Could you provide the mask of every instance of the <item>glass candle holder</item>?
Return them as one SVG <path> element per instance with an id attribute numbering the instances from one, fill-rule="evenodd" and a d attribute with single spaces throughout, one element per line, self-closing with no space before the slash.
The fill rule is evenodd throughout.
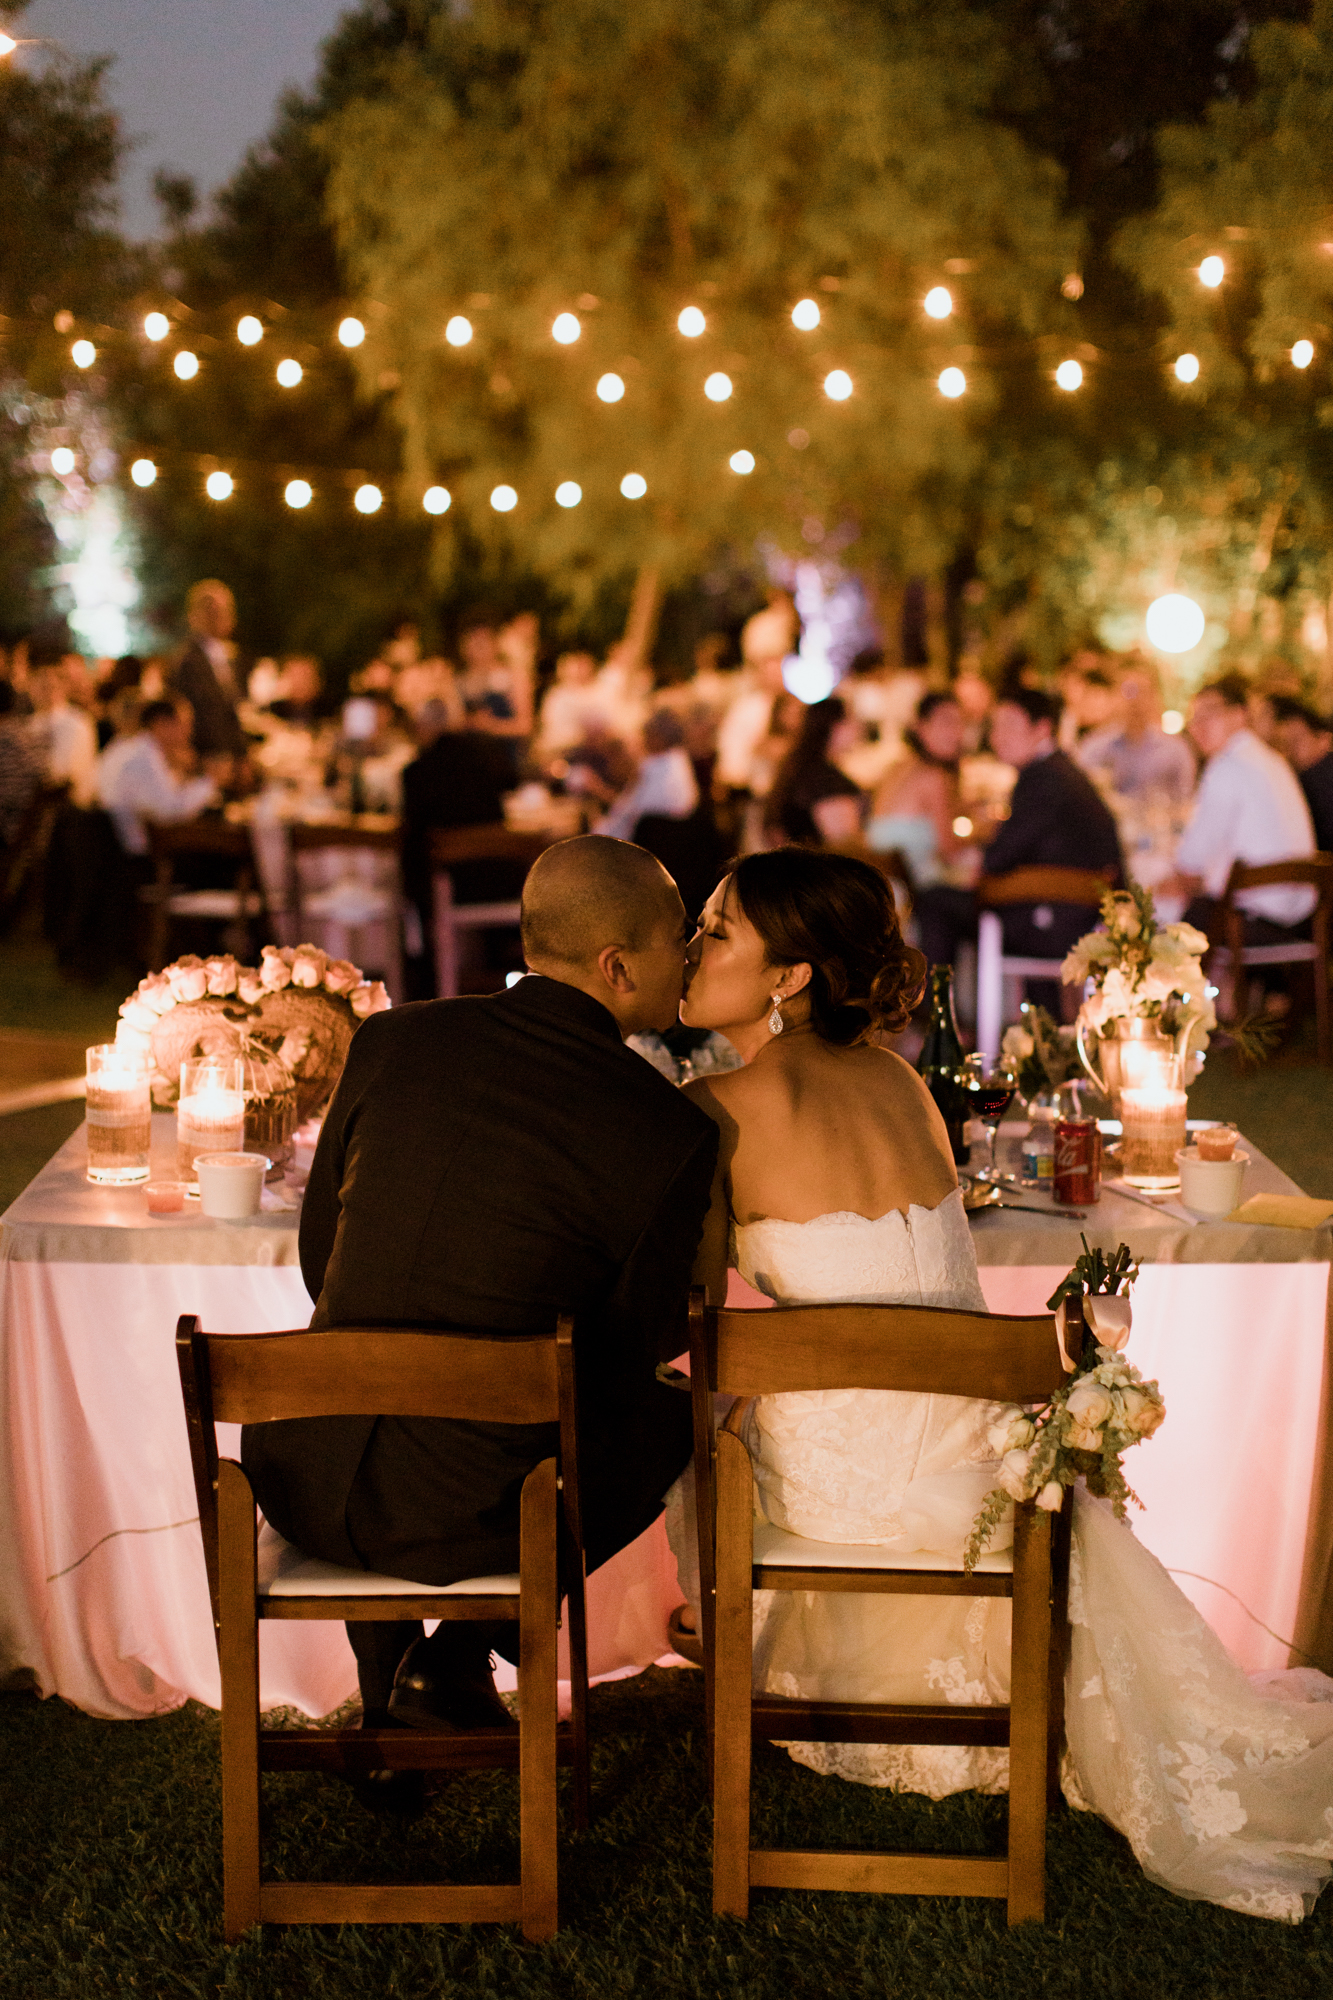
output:
<path id="1" fill-rule="evenodd" d="M 145 1182 L 149 1177 L 151 1133 L 150 1067 L 144 1058 L 113 1043 L 90 1047 L 86 1050 L 88 1181 L 101 1185 L 124 1185 Z"/>
<path id="2" fill-rule="evenodd" d="M 193 1196 L 198 1193 L 194 1162 L 200 1152 L 242 1152 L 245 1138 L 245 1101 L 241 1058 L 208 1057 L 183 1062 L 177 1113 L 178 1174 Z"/>
<path id="3" fill-rule="evenodd" d="M 1128 1185 L 1149 1191 L 1168 1192 L 1179 1188 L 1180 1180 L 1176 1154 L 1186 1145 L 1187 1096 L 1184 1090 L 1167 1082 L 1123 1088 L 1121 1095 L 1122 1142 L 1121 1147 L 1121 1171 Z"/>

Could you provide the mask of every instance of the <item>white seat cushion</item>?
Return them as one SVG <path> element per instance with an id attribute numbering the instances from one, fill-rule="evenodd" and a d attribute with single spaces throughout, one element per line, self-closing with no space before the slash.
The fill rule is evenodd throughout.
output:
<path id="1" fill-rule="evenodd" d="M 306 1556 L 265 1522 L 261 1527 L 258 1540 L 258 1593 L 260 1597 L 420 1596 L 427 1594 L 442 1596 L 517 1596 L 521 1584 L 517 1574 L 465 1579 L 446 1586 L 429 1585 L 337 1565 Z"/>
<path id="2" fill-rule="evenodd" d="M 881 1569 L 887 1571 L 963 1571 L 962 1558 L 938 1551 L 920 1550 L 904 1552 L 874 1544 L 829 1543 L 807 1539 L 758 1519 L 754 1525 L 754 1563 L 778 1568 Z M 1012 1569 L 1012 1550 L 983 1553 L 976 1566 L 977 1573 L 1009 1573 Z"/>

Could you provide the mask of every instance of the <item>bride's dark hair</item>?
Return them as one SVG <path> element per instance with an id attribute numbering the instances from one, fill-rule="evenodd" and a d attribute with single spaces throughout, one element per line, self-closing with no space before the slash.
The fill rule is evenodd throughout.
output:
<path id="1" fill-rule="evenodd" d="M 811 1024 L 822 1039 L 842 1047 L 865 1041 L 881 1030 L 894 1034 L 904 1027 L 924 986 L 926 958 L 903 939 L 892 892 L 886 878 L 870 864 L 846 855 L 792 847 L 747 856 L 735 865 L 729 879 L 743 915 L 761 936 L 769 963 L 779 966 L 810 963 Z"/>

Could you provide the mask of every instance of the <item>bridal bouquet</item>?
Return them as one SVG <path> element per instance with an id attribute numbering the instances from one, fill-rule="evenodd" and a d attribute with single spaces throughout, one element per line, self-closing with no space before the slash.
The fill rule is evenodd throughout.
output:
<path id="1" fill-rule="evenodd" d="M 1056 1311 L 1061 1354 L 1070 1379 L 1035 1413 L 1014 1404 L 1003 1410 L 991 1428 L 989 1441 L 998 1458 L 998 1486 L 987 1495 L 964 1550 L 964 1569 L 970 1574 L 1012 1501 L 1035 1501 L 1039 1508 L 1056 1513 L 1063 1503 L 1064 1491 L 1083 1476 L 1091 1493 L 1110 1499 L 1117 1517 L 1124 1519 L 1129 1501 L 1142 1505 L 1125 1481 L 1120 1458 L 1125 1450 L 1153 1435 L 1165 1417 L 1165 1405 L 1156 1381 L 1147 1382 L 1123 1356 L 1132 1323 L 1128 1291 L 1139 1269 L 1122 1243 L 1109 1259 L 1082 1239 L 1085 1251 L 1047 1304 Z M 1092 1353 L 1071 1357 L 1065 1346 L 1065 1297 L 1081 1294 L 1085 1323 L 1096 1341 Z"/>
<path id="2" fill-rule="evenodd" d="M 1114 1021 L 1135 1017 L 1158 1020 L 1164 1033 L 1174 1033 L 1188 1016 L 1193 1016 L 1188 1047 L 1193 1054 L 1205 1050 L 1217 1020 L 1201 961 L 1210 946 L 1206 935 L 1182 921 L 1158 927 L 1152 893 L 1136 884 L 1126 891 L 1107 892 L 1101 903 L 1101 927 L 1080 938 L 1063 961 L 1062 978 L 1066 984 L 1083 984 L 1091 977 L 1095 990 L 1083 1002 L 1078 1019 L 1085 1032 L 1114 1033 Z"/>

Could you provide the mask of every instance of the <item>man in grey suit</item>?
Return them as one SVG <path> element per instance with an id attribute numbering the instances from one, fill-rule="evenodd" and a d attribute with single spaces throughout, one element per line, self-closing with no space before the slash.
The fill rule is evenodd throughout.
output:
<path id="1" fill-rule="evenodd" d="M 225 755 L 242 761 L 247 753 L 247 739 L 236 709 L 244 691 L 235 663 L 234 650 L 229 643 L 236 626 L 235 598 L 226 584 L 217 579 L 205 579 L 192 586 L 185 603 L 190 638 L 171 675 L 177 691 L 191 703 L 194 713 L 193 742 L 201 759 Z"/>

